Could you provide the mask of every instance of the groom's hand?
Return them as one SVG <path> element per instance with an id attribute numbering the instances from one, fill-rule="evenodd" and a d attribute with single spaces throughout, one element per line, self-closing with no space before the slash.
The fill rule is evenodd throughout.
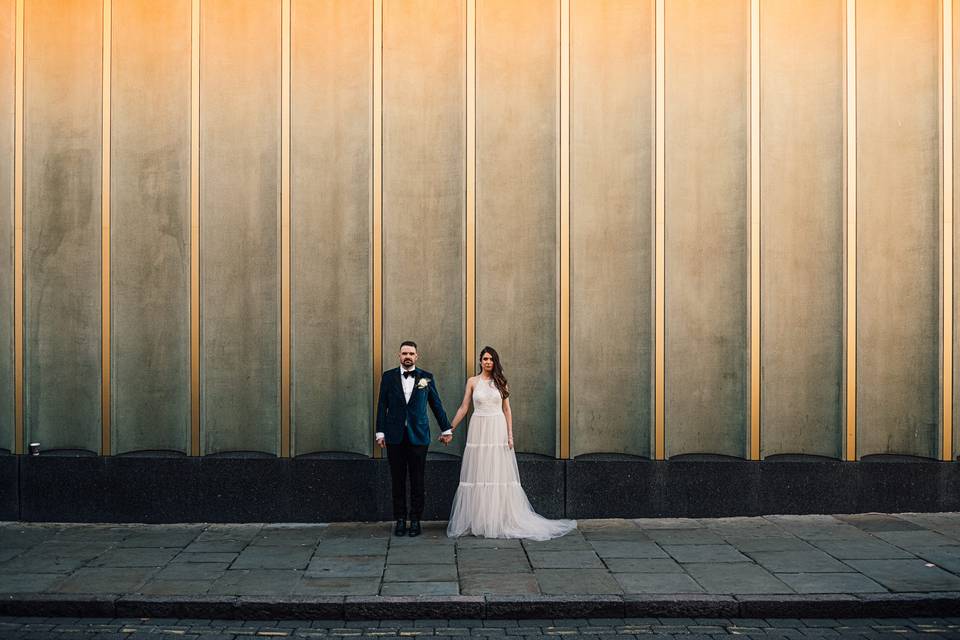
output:
<path id="1" fill-rule="evenodd" d="M 385 447 L 385 440 L 382 438 L 376 440 L 377 445 L 382 449 L 386 448 Z"/>
<path id="2" fill-rule="evenodd" d="M 444 445 L 448 445 L 452 440 L 453 439 L 452 435 L 441 435 L 439 438 L 440 441 L 444 443 Z"/>

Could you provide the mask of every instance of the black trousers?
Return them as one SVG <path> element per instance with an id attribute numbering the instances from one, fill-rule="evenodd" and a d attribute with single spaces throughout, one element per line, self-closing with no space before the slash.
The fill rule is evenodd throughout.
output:
<path id="1" fill-rule="evenodd" d="M 424 509 L 424 472 L 428 445 L 412 445 L 405 434 L 402 444 L 387 444 L 387 451 L 388 461 L 391 473 L 394 520 L 406 519 L 408 512 L 406 502 L 406 480 L 409 472 L 410 486 L 410 503 L 409 516 L 411 520 L 420 520 Z"/>

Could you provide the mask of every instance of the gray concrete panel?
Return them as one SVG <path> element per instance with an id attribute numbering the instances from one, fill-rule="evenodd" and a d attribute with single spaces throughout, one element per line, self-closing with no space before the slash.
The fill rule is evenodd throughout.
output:
<path id="1" fill-rule="evenodd" d="M 370 454 L 372 445 L 370 414 L 372 404 L 370 314 L 370 236 L 371 126 L 372 4 L 349 1 L 295 0 L 292 5 L 292 194 L 292 433 L 294 452 L 339 451 Z"/>
<path id="2" fill-rule="evenodd" d="M 172 0 L 159 4 L 151 0 L 127 0 L 112 7 L 113 41 L 111 100 L 111 249 L 111 318 L 112 398 L 111 427 L 113 452 L 164 449 L 190 451 L 190 131 L 191 3 L 187 0 Z"/>
<path id="3" fill-rule="evenodd" d="M 13 196 L 14 146 L 14 77 L 15 55 L 15 0 L 6 0 L 0 4 L 0 126 L 0 203 L 0 449 L 14 450 L 14 392 L 14 219 Z"/>
<path id="4" fill-rule="evenodd" d="M 571 455 L 612 451 L 647 456 L 651 454 L 653 317 L 652 294 L 654 43 L 654 4 L 641 0 L 576 0 L 571 3 L 571 120 L 571 289 L 571 394 L 572 400 Z"/>
<path id="5" fill-rule="evenodd" d="M 277 453 L 279 444 L 280 322 L 279 203 L 280 137 L 280 4 L 267 0 L 251 0 L 241 3 L 224 0 L 204 0 L 201 18 L 201 188 L 202 419 L 204 454 L 238 449 Z"/>
<path id="6" fill-rule="evenodd" d="M 938 50 L 939 4 L 933 0 L 889 0 L 859 4 L 857 20 L 858 60 L 858 110 L 857 365 L 858 455 L 889 453 L 935 456 L 938 452 L 939 336 L 939 229 L 939 140 Z"/>
<path id="7" fill-rule="evenodd" d="M 383 222 L 383 354 L 384 368 L 396 366 L 400 342 L 406 338 L 416 341 L 422 354 L 418 365 L 433 373 L 448 415 L 451 419 L 462 399 L 464 380 L 464 339 L 465 109 L 465 2 L 461 0 L 397 0 L 384 4 Z M 446 446 L 434 440 L 430 449 L 457 454 L 462 452 L 465 436 Z M 431 416 L 434 436 L 439 433 Z"/>
<path id="8" fill-rule="evenodd" d="M 666 143 L 665 350 L 665 438 L 667 455 L 704 452 L 740 456 L 746 455 L 748 400 L 748 252 L 749 230 L 748 189 L 749 105 L 749 1 L 728 0 L 706 3 L 690 0 L 674 0 L 666 5 L 666 103 L 665 126 Z"/>
<path id="9" fill-rule="evenodd" d="M 843 417 L 842 410 L 844 272 L 843 109 L 843 0 L 811 0 L 800 5 L 782 1 L 764 4 L 761 34 L 761 372 L 761 455 L 804 453 L 840 458 L 842 451 Z"/>
<path id="10" fill-rule="evenodd" d="M 509 0 L 484 0 L 477 5 L 477 349 L 489 344 L 499 351 L 510 384 L 516 449 L 553 456 L 557 451 L 558 315 L 558 195 L 557 191 L 559 144 L 557 125 L 559 90 L 559 13 L 556 1 L 530 0 L 519 4 Z"/>
<path id="11" fill-rule="evenodd" d="M 101 434 L 100 297 L 101 225 L 101 3 L 97 0 L 36 0 L 25 4 L 25 65 L 24 240 L 25 332 L 25 427 L 27 440 L 39 441 L 43 449 L 74 448 L 99 451 Z"/>

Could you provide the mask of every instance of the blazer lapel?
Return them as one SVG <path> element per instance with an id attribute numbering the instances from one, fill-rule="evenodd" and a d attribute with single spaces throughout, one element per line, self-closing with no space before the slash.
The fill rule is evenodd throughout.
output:
<path id="1" fill-rule="evenodd" d="M 398 391 L 403 398 L 404 396 L 402 380 L 402 368 L 398 368 L 394 371 L 396 372 L 393 379 Z"/>

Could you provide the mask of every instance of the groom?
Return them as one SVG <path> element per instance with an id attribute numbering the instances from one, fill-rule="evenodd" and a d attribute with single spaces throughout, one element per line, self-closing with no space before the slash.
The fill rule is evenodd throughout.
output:
<path id="1" fill-rule="evenodd" d="M 417 344 L 412 341 L 405 341 L 400 346 L 399 359 L 401 366 L 384 372 L 380 383 L 376 423 L 376 442 L 381 448 L 386 448 L 392 483 L 393 513 L 396 520 L 395 535 L 419 536 L 421 532 L 420 521 L 424 506 L 424 473 L 427 452 L 431 437 L 427 409 L 428 403 L 442 431 L 441 439 L 446 445 L 452 438 L 452 431 L 441 402 L 433 375 L 415 366 L 418 357 Z M 410 521 L 409 534 L 406 524 L 406 480 L 408 472 L 410 480 Z"/>

